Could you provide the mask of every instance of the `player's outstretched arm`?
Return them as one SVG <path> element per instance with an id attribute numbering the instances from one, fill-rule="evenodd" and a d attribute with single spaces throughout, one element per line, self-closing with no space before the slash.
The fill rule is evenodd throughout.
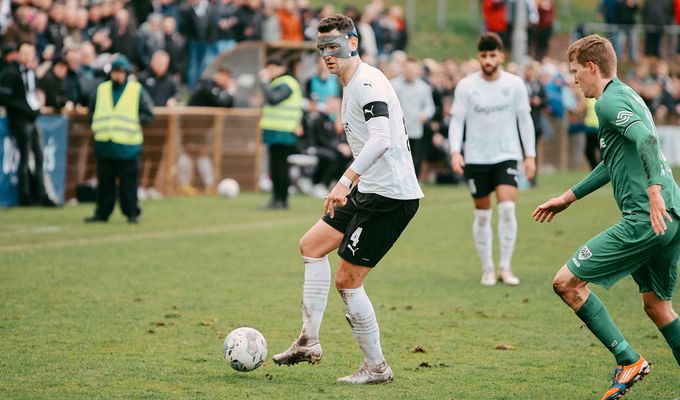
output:
<path id="1" fill-rule="evenodd" d="M 571 189 L 560 196 L 549 200 L 538 206 L 534 211 L 532 215 L 535 221 L 542 222 L 551 222 L 555 215 L 569 207 L 577 198 L 574 194 Z"/>

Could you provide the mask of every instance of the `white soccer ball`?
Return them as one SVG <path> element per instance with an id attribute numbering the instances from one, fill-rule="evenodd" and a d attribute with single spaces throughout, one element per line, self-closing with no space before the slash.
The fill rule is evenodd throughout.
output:
<path id="1" fill-rule="evenodd" d="M 222 196 L 230 198 L 234 198 L 238 196 L 240 192 L 240 188 L 238 182 L 234 179 L 230 178 L 226 178 L 219 182 L 217 189 L 218 194 Z"/>
<path id="2" fill-rule="evenodd" d="M 225 339 L 223 347 L 225 360 L 233 368 L 238 371 L 245 372 L 251 371 L 257 369 L 264 361 L 267 355 L 268 346 L 263 335 L 258 331 L 252 328 L 246 327 L 241 327 L 232 331 Z"/>

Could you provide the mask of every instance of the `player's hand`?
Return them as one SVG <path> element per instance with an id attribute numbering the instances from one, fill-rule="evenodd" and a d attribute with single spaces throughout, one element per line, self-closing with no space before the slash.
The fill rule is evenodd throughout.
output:
<path id="1" fill-rule="evenodd" d="M 572 202 L 576 200 L 576 198 L 572 192 L 568 190 L 568 192 L 558 197 L 550 199 L 537 207 L 532 215 L 535 221 L 543 223 L 544 221 L 551 222 L 556 214 L 563 211 L 570 206 Z"/>
<path id="2" fill-rule="evenodd" d="M 453 171 L 458 175 L 463 175 L 463 169 L 465 165 L 465 162 L 463 156 L 459 153 L 453 153 L 451 157 L 451 163 Z"/>
<path id="3" fill-rule="evenodd" d="M 330 218 L 334 218 L 334 209 L 336 203 L 340 206 L 344 206 L 347 201 L 347 196 L 349 193 L 350 189 L 346 186 L 340 183 L 337 183 L 325 199 L 324 203 L 324 207 L 323 214 L 330 213 Z"/>
<path id="4" fill-rule="evenodd" d="M 535 157 L 526 157 L 524 160 L 524 164 L 525 172 L 527 179 L 531 180 L 535 177 L 536 171 L 536 161 Z"/>
<path id="5" fill-rule="evenodd" d="M 663 235 L 667 228 L 665 219 L 672 223 L 672 219 L 665 207 L 665 202 L 661 194 L 661 185 L 650 185 L 647 190 L 650 206 L 650 219 L 652 228 L 657 236 Z"/>

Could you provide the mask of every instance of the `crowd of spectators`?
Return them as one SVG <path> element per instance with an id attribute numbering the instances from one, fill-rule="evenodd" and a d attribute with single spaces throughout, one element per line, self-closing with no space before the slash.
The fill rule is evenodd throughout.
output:
<path id="1" fill-rule="evenodd" d="M 37 75 L 47 80 L 45 88 L 61 90 L 49 98 L 48 106 L 60 109 L 87 105 L 89 95 L 106 74 L 106 68 L 115 54 L 123 54 L 132 62 L 135 74 L 156 85 L 159 80 L 163 93 L 171 90 L 169 81 L 177 87 L 195 87 L 205 69 L 217 55 L 244 41 L 254 40 L 275 41 L 307 41 L 316 37 L 316 24 L 322 18 L 337 11 L 329 5 L 313 10 L 306 1 L 286 0 L 187 0 L 5 0 L 0 2 L 0 27 L 4 59 L 21 43 L 30 42 L 36 45 L 38 56 Z M 406 25 L 401 7 L 397 6 L 386 8 L 381 0 L 375 0 L 361 13 L 357 7 L 349 6 L 343 11 L 355 18 L 362 41 L 362 54 L 368 59 L 375 60 L 396 50 L 405 50 L 408 40 Z M 174 91 L 168 98 L 174 99 L 169 104 L 163 102 L 157 106 L 175 104 L 178 95 Z"/>
<path id="2" fill-rule="evenodd" d="M 86 106 L 97 85 L 106 78 L 106 68 L 115 54 L 125 54 L 133 64 L 136 77 L 149 92 L 156 106 L 171 106 L 181 103 L 180 88 L 191 88 L 194 93 L 182 100 L 189 105 L 229 107 L 234 104 L 235 81 L 228 69 L 218 68 L 208 79 L 200 80 L 203 70 L 219 54 L 246 40 L 313 40 L 316 35 L 316 25 L 321 18 L 339 11 L 354 18 L 360 40 L 360 53 L 363 60 L 378 67 L 391 79 L 404 99 L 416 99 L 410 94 L 425 90 L 432 93 L 432 101 L 408 107 L 415 114 L 409 117 L 410 133 L 421 180 L 456 182 L 448 166 L 447 134 L 450 109 L 457 81 L 480 68 L 475 60 L 431 59 L 415 60 L 407 56 L 408 31 L 402 9 L 398 6 L 386 7 L 381 0 L 374 0 L 361 9 L 351 5 L 340 11 L 329 5 L 313 10 L 305 0 L 135 0 L 15 0 L 0 2 L 0 24 L 3 63 L 11 61 L 17 45 L 23 42 L 35 43 L 38 55 L 36 69 L 45 104 L 58 110 L 67 110 Z M 573 85 L 567 64 L 549 58 L 552 29 L 559 17 L 553 0 L 479 0 L 484 30 L 498 31 L 510 46 L 517 1 L 525 2 L 527 9 L 531 62 L 520 65 L 509 63 L 505 69 L 523 76 L 528 88 L 537 137 L 549 139 L 560 129 L 569 130 L 575 149 L 582 145 L 581 134 L 585 134 L 586 102 Z M 321 194 L 351 157 L 339 118 L 341 89 L 336 77 L 329 75 L 320 58 L 317 70 L 308 81 L 301 82 L 307 100 L 303 120 L 305 135 L 300 142 L 301 151 L 316 155 L 320 160 L 312 179 Z M 673 71 L 657 52 L 653 35 L 644 42 L 644 58 L 630 69 L 620 71 L 620 76 L 642 96 L 659 123 L 673 123 L 680 114 L 680 71 Z M 664 16 L 663 24 L 673 22 L 673 1 L 680 8 L 680 0 L 649 0 L 641 4 L 636 0 L 603 0 L 597 9 L 605 20 L 618 28 L 612 39 L 618 52 L 622 51 L 624 40 L 628 40 L 629 59 L 636 57 L 637 48 L 627 29 L 642 14 L 644 24 L 650 24 L 653 15 Z M 669 4 L 672 11 L 664 11 Z"/>

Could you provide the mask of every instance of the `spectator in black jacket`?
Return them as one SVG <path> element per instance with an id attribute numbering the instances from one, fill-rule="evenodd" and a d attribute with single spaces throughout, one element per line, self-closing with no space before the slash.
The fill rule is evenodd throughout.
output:
<path id="1" fill-rule="evenodd" d="M 52 61 L 52 65 L 45 75 L 38 81 L 38 88 L 44 93 L 45 99 L 44 106 L 53 108 L 58 112 L 63 109 L 67 111 L 73 110 L 74 106 L 74 102 L 70 101 L 67 95 L 67 87 L 66 77 L 68 73 L 68 64 L 64 58 L 58 57 Z"/>
<path id="2" fill-rule="evenodd" d="M 177 102 L 177 85 L 172 76 L 168 74 L 168 69 L 170 62 L 170 58 L 167 52 L 163 50 L 157 50 L 153 55 L 150 62 L 150 70 L 139 74 L 138 78 L 151 97 L 155 106 L 174 106 Z"/>
<path id="3" fill-rule="evenodd" d="M 188 86 L 193 87 L 200 78 L 203 71 L 210 61 L 213 51 L 210 47 L 215 43 L 217 36 L 217 22 L 218 14 L 214 6 L 207 0 L 190 0 L 183 4 L 181 11 L 181 26 L 180 31 L 185 37 L 188 43 L 188 64 L 186 72 L 186 82 Z"/>
<path id="4" fill-rule="evenodd" d="M 18 48 L 17 61 L 10 62 L 5 68 L 0 76 L 0 103 L 6 107 L 10 136 L 14 138 L 20 155 L 18 171 L 19 195 L 19 205 L 26 206 L 37 204 L 48 206 L 56 206 L 56 197 L 46 191 L 43 175 L 43 146 L 40 132 L 36 120 L 40 113 L 40 103 L 37 92 L 37 80 L 34 69 L 37 63 L 35 46 L 31 43 L 21 43 Z M 29 156 L 32 151 L 34 162 L 34 171 L 29 170 Z"/>
<path id="5" fill-rule="evenodd" d="M 189 106 L 220 107 L 232 107 L 234 103 L 234 98 L 236 87 L 234 80 L 232 79 L 230 70 L 224 66 L 216 69 L 210 80 L 202 80 L 199 84 L 197 89 L 192 94 L 188 103 Z"/>
<path id="6" fill-rule="evenodd" d="M 172 75 L 177 75 L 179 79 L 182 79 L 181 72 L 185 71 L 187 58 L 185 48 L 185 41 L 181 34 L 176 29 L 176 20 L 172 17 L 164 17 L 162 24 L 164 39 L 163 49 L 169 54 L 170 58 L 169 73 Z"/>

